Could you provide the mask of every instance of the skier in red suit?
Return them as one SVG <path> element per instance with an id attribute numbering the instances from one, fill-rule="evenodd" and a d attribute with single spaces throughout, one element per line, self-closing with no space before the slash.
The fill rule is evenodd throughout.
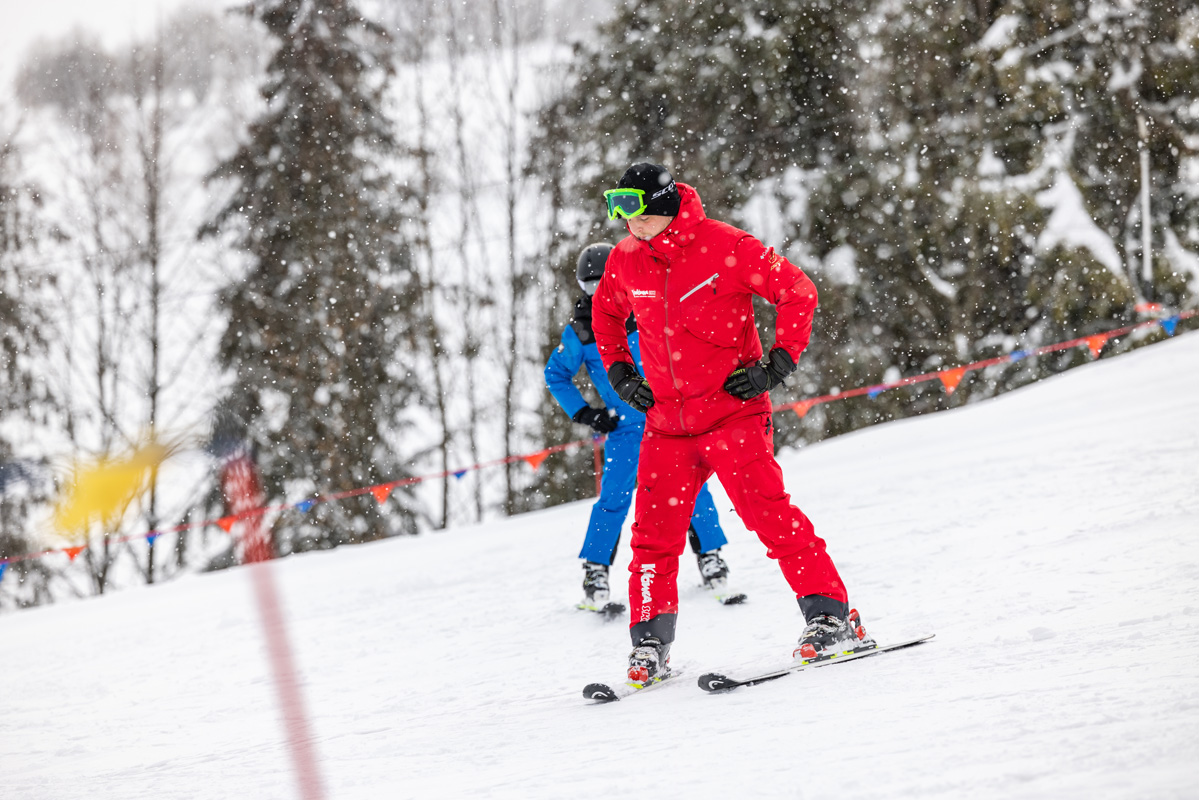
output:
<path id="1" fill-rule="evenodd" d="M 627 169 L 616 188 L 605 193 L 610 219 L 624 218 L 630 234 L 613 249 L 593 301 L 593 332 L 611 384 L 624 401 L 648 414 L 637 478 L 629 596 L 633 645 L 628 674 L 631 683 L 644 684 L 664 678 L 678 611 L 677 572 L 697 491 L 715 472 L 743 521 L 764 542 L 796 596 L 807 623 L 793 656 L 805 661 L 874 646 L 848 605 L 846 587 L 809 519 L 791 501 L 773 453 L 770 390 L 791 374 L 810 337 L 817 298 L 815 286 L 801 270 L 750 234 L 706 216 L 695 188 L 674 181 L 664 167 L 643 162 Z M 752 295 L 760 296 L 778 307 L 774 345 L 765 359 L 754 321 Z M 645 378 L 635 368 L 624 325 L 631 312 L 638 321 Z"/>

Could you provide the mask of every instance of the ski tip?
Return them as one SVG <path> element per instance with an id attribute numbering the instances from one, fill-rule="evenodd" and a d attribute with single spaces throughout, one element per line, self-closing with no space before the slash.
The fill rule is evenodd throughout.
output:
<path id="1" fill-rule="evenodd" d="M 600 611 L 606 621 L 614 620 L 624 614 L 627 610 L 624 604 L 617 602 L 610 602 L 603 607 Z"/>
<path id="2" fill-rule="evenodd" d="M 735 682 L 723 675 L 716 673 L 707 673 L 700 676 L 698 680 L 698 684 L 700 688 L 707 692 L 718 692 L 733 688 Z"/>
<path id="3" fill-rule="evenodd" d="M 576 605 L 577 609 L 598 614 L 606 621 L 610 621 L 618 618 L 626 612 L 627 608 L 623 603 L 615 602 L 610 602 L 601 607 L 580 603 Z"/>
<path id="4" fill-rule="evenodd" d="M 587 685 L 583 690 L 583 695 L 585 699 L 601 703 L 611 702 L 620 699 L 613 689 L 605 684 L 595 683 Z"/>

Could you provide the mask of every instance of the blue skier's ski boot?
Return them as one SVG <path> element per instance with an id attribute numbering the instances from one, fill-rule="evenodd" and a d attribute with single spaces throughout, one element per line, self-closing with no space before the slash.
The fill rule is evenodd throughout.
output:
<path id="1" fill-rule="evenodd" d="M 578 607 L 586 610 L 599 611 L 608 604 L 610 596 L 609 580 L 609 565 L 588 561 L 584 561 L 583 566 L 584 574 L 583 585 L 584 597 Z"/>

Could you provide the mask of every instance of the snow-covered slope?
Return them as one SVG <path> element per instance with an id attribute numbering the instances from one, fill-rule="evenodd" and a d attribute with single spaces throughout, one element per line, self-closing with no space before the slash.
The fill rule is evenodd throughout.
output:
<path id="1" fill-rule="evenodd" d="M 1190 334 L 961 410 L 885 425 L 782 456 L 790 488 L 828 543 L 870 631 L 882 642 L 934 630 L 934 643 L 721 696 L 701 694 L 692 680 L 701 670 L 769 667 L 787 659 L 802 623 L 794 602 L 759 542 L 725 512 L 735 583 L 751 597 L 745 606 L 722 608 L 693 588 L 684 590 L 674 663 L 691 673 L 685 680 L 611 706 L 588 706 L 579 693 L 585 682 L 619 677 L 628 648 L 626 630 L 572 610 L 580 574 L 575 558 L 589 510 L 585 502 L 482 526 L 292 558 L 275 564 L 330 798 L 522 797 L 791 798 L 1194 798 L 1199 735 L 1199 334 Z M 248 570 L 233 570 L 154 588 L 0 617 L 3 711 L 0 739 L 0 796 L 17 798 L 280 798 L 297 796 L 272 690 Z"/>

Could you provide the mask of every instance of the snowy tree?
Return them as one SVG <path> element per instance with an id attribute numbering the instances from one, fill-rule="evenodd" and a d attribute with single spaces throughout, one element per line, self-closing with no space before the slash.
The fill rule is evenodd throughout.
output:
<path id="1" fill-rule="evenodd" d="M 233 375 L 229 406 L 249 426 L 270 497 L 296 499 L 310 492 L 331 493 L 404 477 L 401 432 L 405 407 L 418 399 L 419 377 L 405 370 L 404 343 L 413 320 L 415 281 L 407 267 L 407 247 L 396 235 L 407 191 L 390 177 L 398 153 L 383 98 L 392 70 L 385 34 L 346 0 L 270 0 L 249 7 L 279 45 L 261 90 L 267 110 L 250 126 L 248 140 L 213 175 L 236 184 L 230 199 L 206 229 L 212 235 L 229 232 L 248 258 L 246 274 L 221 293 L 228 324 L 220 346 L 220 359 Z M 368 500 L 318 505 L 291 541 L 276 543 L 281 550 L 335 545 L 414 529 L 413 511 L 398 491 L 389 502 L 402 512 L 388 517 Z"/>
<path id="2" fill-rule="evenodd" d="M 434 450 L 438 471 L 499 457 L 513 457 L 505 466 L 471 472 L 465 480 L 444 476 L 435 491 L 441 510 L 434 515 L 434 525 L 479 519 L 497 510 L 512 514 L 530 500 L 528 467 L 515 457 L 540 447 L 545 433 L 530 410 L 540 401 L 540 329 L 546 297 L 541 289 L 547 266 L 532 254 L 535 243 L 554 229 L 554 214 L 529 214 L 534 205 L 541 206 L 541 176 L 523 170 L 528 154 L 527 118 L 530 105 L 553 70 L 542 65 L 549 53 L 541 40 L 545 4 L 536 0 L 504 0 L 471 6 L 425 1 L 383 8 L 385 23 L 394 36 L 400 74 L 395 96 L 410 112 L 410 123 L 400 131 L 415 157 L 407 181 L 416 191 L 418 211 L 409 216 L 406 229 L 414 245 L 412 269 L 420 280 L 423 324 L 418 333 L 418 349 L 429 360 L 430 418 L 421 428 Z"/>
<path id="3" fill-rule="evenodd" d="M 774 395 L 780 401 L 922 373 L 1117 325 L 1132 318 L 1139 298 L 1186 306 L 1198 280 L 1162 257 L 1164 244 L 1196 241 L 1195 195 L 1184 178 L 1195 157 L 1196 18 L 1174 3 L 974 2 L 823 3 L 776 0 L 737 4 L 660 0 L 623 7 L 592 41 L 577 45 L 567 89 L 541 112 L 536 164 L 564 163 L 574 191 L 566 194 L 564 223 L 575 246 L 604 237 L 598 197 L 632 160 L 661 160 L 699 189 L 709 213 L 768 237 L 814 278 L 822 295 L 815 334 L 795 385 Z M 882 395 L 817 408 L 800 426 L 791 414 L 779 420 L 779 442 L 823 437 L 889 418 L 944 407 L 950 400 L 942 392 Z M 1019 385 L 1084 357 L 1068 353 L 974 376 L 951 398 L 956 404 Z M 1138 150 L 1148 151 L 1157 257 L 1141 270 Z"/>
<path id="4" fill-rule="evenodd" d="M 48 214 L 56 231 L 53 240 L 42 242 L 43 252 L 56 255 L 52 302 L 57 312 L 46 320 L 50 348 L 45 377 L 68 402 L 58 423 L 70 449 L 69 459 L 104 459 L 133 444 L 143 423 L 140 398 L 131 375 L 137 368 L 135 361 L 139 299 L 135 274 L 139 251 L 135 221 L 138 205 L 124 127 L 124 73 L 119 59 L 94 40 L 81 37 L 39 50 L 23 66 L 17 81 L 18 95 L 28 108 L 39 110 L 45 123 L 40 139 L 56 167 L 56 179 L 43 188 Z M 93 593 L 103 593 L 109 585 L 109 573 L 120 551 L 113 541 L 123 532 L 117 519 L 68 534 L 79 539 L 96 539 L 82 557 Z M 86 593 L 68 578 L 62 583 L 68 593 Z"/>
<path id="5" fill-rule="evenodd" d="M 1185 284 L 1163 264 L 1150 276 L 1137 276 L 1140 231 L 1137 115 L 1150 118 L 1155 224 L 1159 231 L 1172 220 L 1185 232 L 1196 225 L 1177 180 L 1187 154 L 1186 133 L 1197 128 L 1188 88 L 1199 76 L 1193 37 L 1182 36 L 1185 14 L 1169 5 L 1067 2 L 991 4 L 913 1 L 882 6 L 861 19 L 849 156 L 813 198 L 815 252 L 850 265 L 855 275 L 834 302 L 845 302 L 834 345 L 854 360 L 834 370 L 864 384 L 886 373 L 911 375 L 1118 326 L 1132 319 L 1138 298 L 1166 299 L 1176 306 L 1186 301 Z M 958 391 L 960 401 L 993 394 L 1077 362 L 1083 354 L 1070 352 L 979 375 Z M 926 394 L 844 404 L 832 429 L 854 428 L 856 414 L 892 415 L 943 406 L 944 396 Z"/>
<path id="6" fill-rule="evenodd" d="M 216 339 L 207 291 L 218 268 L 211 246 L 195 242 L 195 232 L 208 201 L 200 175 L 215 159 L 206 149 L 219 125 L 228 123 L 239 83 L 256 67 L 256 42 L 214 15 L 192 11 L 167 19 L 154 36 L 123 51 L 110 51 L 84 36 L 42 48 L 23 65 L 16 88 L 38 123 L 41 135 L 29 144 L 42 168 L 54 166 L 42 195 L 54 230 L 40 238 L 57 279 L 46 329 L 50 357 L 41 362 L 40 373 L 68 402 L 51 427 L 73 459 L 105 459 L 162 436 L 177 443 L 194 434 L 213 403 L 218 375 L 212 365 Z M 152 582 L 166 575 L 154 552 L 175 540 L 175 569 L 182 568 L 183 536 L 129 539 L 136 530 L 155 530 L 181 521 L 206 480 L 202 468 L 172 474 L 164 483 L 157 466 L 151 469 L 147 491 L 122 519 L 84 533 L 90 545 L 75 563 L 86 565 L 95 591 L 105 591 L 114 561 L 128 554 L 145 580 Z"/>
<path id="7" fill-rule="evenodd" d="M 845 161 L 850 145 L 848 135 L 849 93 L 857 87 L 849 55 L 855 50 L 850 33 L 863 3 L 831 3 L 823 1 L 738 3 L 659 1 L 625 5 L 592 37 L 577 44 L 564 89 L 542 109 L 529 169 L 549 177 L 547 191 L 561 212 L 562 234 L 546 255 L 567 276 L 580 249 L 591 241 L 617 240 L 625 235 L 622 224 L 608 225 L 603 218 L 602 194 L 633 161 L 661 161 L 699 190 L 708 215 L 745 226 L 765 239 L 769 232 L 757 229 L 758 215 L 746 209 L 753 198 L 787 210 L 792 220 L 771 242 L 804 266 L 811 221 L 803 215 L 811 185 Z M 825 304 L 820 316 L 818 338 L 840 327 L 839 317 L 826 310 L 841 307 L 821 286 Z M 567 282 L 554 315 L 560 327 L 568 318 L 574 282 Z M 759 303 L 759 325 L 769 343 L 773 314 Z M 805 375 L 815 366 L 828 373 L 825 354 L 805 356 Z M 547 417 L 553 414 L 552 400 L 547 400 Z"/>
<path id="8" fill-rule="evenodd" d="M 23 453 L 33 441 L 28 429 L 45 425 L 46 417 L 54 411 L 57 402 L 48 394 L 45 382 L 38 380 L 32 364 L 46 354 L 44 294 L 42 288 L 49 278 L 36 260 L 38 239 L 47 235 L 38 188 L 23 177 L 19 164 L 20 152 L 15 140 L 21 120 L 13 115 L 17 127 L 0 130 L 0 418 L 6 423 L 0 426 L 0 558 L 24 554 L 35 545 L 28 537 L 27 522 L 34 507 L 45 502 L 52 484 L 44 461 Z M 17 561 L 10 576 L 15 582 L 18 572 L 24 579 L 30 570 L 38 571 L 38 564 Z M 50 577 L 43 572 L 35 582 L 42 584 Z"/>
<path id="9" fill-rule="evenodd" d="M 598 234 L 602 193 L 635 160 L 657 160 L 674 168 L 684 180 L 698 187 L 711 216 L 735 218 L 758 181 L 796 167 L 812 168 L 836 159 L 844 151 L 845 93 L 850 78 L 837 55 L 850 47 L 845 34 L 857 4 L 821 1 L 728 3 L 715 1 L 656 0 L 625 5 L 590 38 L 576 44 L 567 88 L 542 110 L 532 166 L 543 173 L 562 172 L 574 188 L 572 210 L 583 210 Z"/>
<path id="10" fill-rule="evenodd" d="M 1168 262 L 1166 243 L 1171 235 L 1190 239 L 1192 249 L 1199 249 L 1199 207 L 1185 175 L 1186 163 L 1199 157 L 1199 111 L 1194 104 L 1194 88 L 1199 82 L 1199 13 L 1175 2 L 1062 2 L 1003 5 L 988 31 L 994 81 L 1013 100 L 1026 99 L 1024 122 L 1047 144 L 1032 150 L 1034 157 L 1055 139 L 1070 138 L 1063 145 L 1068 171 L 1095 226 L 1111 240 L 1121 262 L 1109 264 L 1096 252 L 1100 264 L 1125 276 L 1138 299 L 1163 302 L 1174 307 L 1183 306 L 1191 295 L 1179 270 Z M 1144 220 L 1143 181 L 1147 181 L 1150 219 Z M 1142 246 L 1149 241 L 1148 260 Z"/>

